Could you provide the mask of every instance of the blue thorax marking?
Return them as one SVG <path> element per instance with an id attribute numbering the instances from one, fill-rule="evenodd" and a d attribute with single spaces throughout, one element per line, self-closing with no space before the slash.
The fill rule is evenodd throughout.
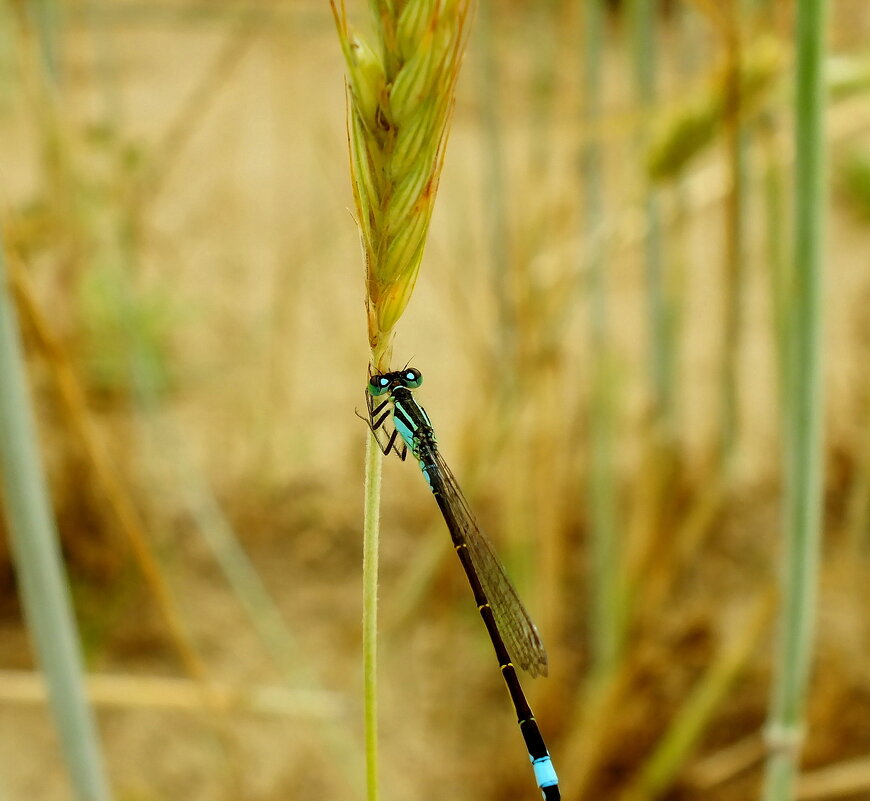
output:
<path id="1" fill-rule="evenodd" d="M 396 429 L 409 448 L 413 451 L 415 447 L 414 440 L 415 435 L 412 422 L 408 420 L 404 414 L 400 413 L 398 404 L 394 409 L 393 422 Z"/>
<path id="2" fill-rule="evenodd" d="M 419 445 L 428 438 L 434 445 L 435 440 L 430 421 L 426 413 L 413 397 L 412 393 L 406 388 L 398 388 L 393 391 L 391 397 L 393 404 L 393 422 L 396 429 L 409 448 L 417 455 Z"/>

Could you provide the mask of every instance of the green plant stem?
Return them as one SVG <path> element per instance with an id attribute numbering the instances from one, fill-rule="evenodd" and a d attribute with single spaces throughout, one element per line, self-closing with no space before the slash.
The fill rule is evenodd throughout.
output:
<path id="1" fill-rule="evenodd" d="M 3 253 L 0 246 L 0 427 L 0 476 L 23 605 L 30 632 L 34 638 L 38 658 L 49 685 L 51 704 L 77 797 L 82 801 L 107 801 L 111 798 L 94 720 L 87 702 L 82 678 L 83 664 L 69 590 L 62 564 L 58 536 L 50 507 L 48 492 L 39 454 L 35 421 L 28 399 L 23 354 L 15 311 L 10 297 Z"/>
<path id="2" fill-rule="evenodd" d="M 786 545 L 783 605 L 780 624 L 779 656 L 768 724 L 769 748 L 763 792 L 763 801 L 788 801 L 793 798 L 803 724 L 803 712 L 813 644 L 815 603 L 822 520 L 823 468 L 822 390 L 821 367 L 823 241 L 826 199 L 824 184 L 824 46 L 827 0 L 799 0 L 797 11 L 795 215 L 794 279 L 791 309 L 788 317 L 790 406 L 786 443 L 785 509 Z"/>
<path id="3" fill-rule="evenodd" d="M 378 801 L 377 718 L 377 601 L 380 503 L 383 454 L 377 444 L 373 434 L 369 432 L 366 443 L 363 558 L 363 656 L 364 678 L 364 707 L 367 791 L 368 801 Z"/>

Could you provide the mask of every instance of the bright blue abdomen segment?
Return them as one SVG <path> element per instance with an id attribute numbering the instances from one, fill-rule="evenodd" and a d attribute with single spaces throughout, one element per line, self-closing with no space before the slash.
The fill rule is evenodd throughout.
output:
<path id="1" fill-rule="evenodd" d="M 553 786 L 558 784 L 558 778 L 549 755 L 536 759 L 530 757 L 538 786 L 542 788 Z"/>

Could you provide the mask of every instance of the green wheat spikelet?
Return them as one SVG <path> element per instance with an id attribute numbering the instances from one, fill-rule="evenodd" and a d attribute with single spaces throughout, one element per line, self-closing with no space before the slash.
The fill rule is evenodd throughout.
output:
<path id="1" fill-rule="evenodd" d="M 454 90 L 466 39 L 466 26 L 471 0 L 371 0 L 379 41 L 371 46 L 349 28 L 343 1 L 339 9 L 331 2 L 348 71 L 348 134 L 353 191 L 366 268 L 366 304 L 369 342 L 376 366 L 388 352 L 392 331 L 408 304 L 419 270 L 443 161 L 454 98 Z"/>

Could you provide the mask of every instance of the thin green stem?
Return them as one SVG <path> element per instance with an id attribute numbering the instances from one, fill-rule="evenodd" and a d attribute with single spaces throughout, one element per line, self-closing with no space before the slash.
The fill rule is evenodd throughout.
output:
<path id="1" fill-rule="evenodd" d="M 364 679 L 364 710 L 366 757 L 367 789 L 367 801 L 378 801 L 377 717 L 377 601 L 380 503 L 383 455 L 372 433 L 367 438 L 365 464 L 364 536 L 363 549 L 363 657 Z"/>
<path id="2" fill-rule="evenodd" d="M 24 610 L 41 666 L 49 685 L 51 705 L 77 797 L 82 801 L 109 801 L 111 796 L 105 773 L 96 727 L 83 686 L 83 663 L 69 589 L 63 567 L 58 537 L 40 458 L 35 421 L 28 398 L 22 346 L 15 312 L 9 292 L 2 249 L 0 244 L 0 430 L 0 486 L 4 499 Z"/>
<path id="3" fill-rule="evenodd" d="M 768 724 L 770 747 L 763 791 L 764 801 L 788 801 L 792 799 L 799 760 L 805 699 L 812 652 L 819 554 L 821 541 L 823 480 L 822 355 L 821 336 L 822 322 L 823 239 L 826 207 L 824 152 L 824 38 L 826 30 L 827 0 L 799 0 L 797 14 L 795 214 L 794 283 L 789 321 L 789 357 L 790 413 L 787 421 L 785 494 L 786 568 L 784 579 L 784 601 L 780 625 L 779 659 Z"/>

